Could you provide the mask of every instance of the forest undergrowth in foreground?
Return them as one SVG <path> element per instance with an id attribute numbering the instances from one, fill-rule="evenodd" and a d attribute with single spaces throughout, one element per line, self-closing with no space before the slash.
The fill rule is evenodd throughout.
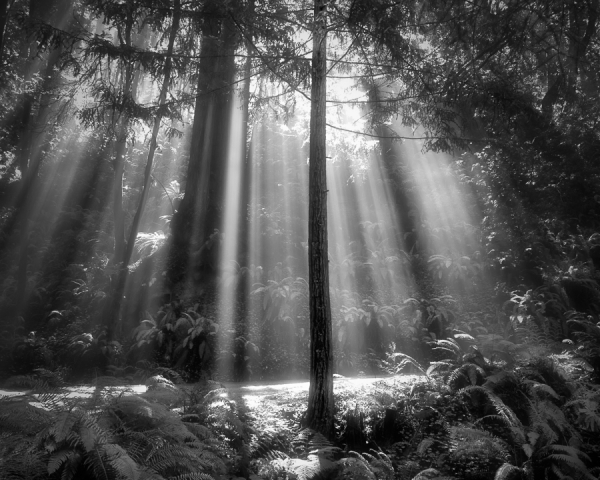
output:
<path id="1" fill-rule="evenodd" d="M 469 295 L 444 296 L 406 302 L 406 308 L 411 307 L 415 337 L 426 348 L 417 359 L 394 348 L 378 359 L 371 351 L 358 361 L 362 372 L 397 375 L 356 389 L 349 381 L 335 390 L 336 412 L 336 437 L 332 440 L 301 426 L 306 406 L 306 391 L 287 389 L 251 396 L 207 378 L 186 385 L 177 369 L 150 362 L 139 362 L 134 366 L 111 367 L 91 381 L 97 388 L 90 399 L 65 398 L 63 370 L 36 368 L 27 374 L 13 375 L 3 382 L 3 388 L 27 391 L 24 395 L 0 397 L 1 452 L 0 479 L 77 478 L 219 479 L 242 477 L 258 480 L 299 479 L 497 479 L 598 478 L 600 471 L 598 362 L 600 331 L 592 316 L 573 309 L 565 289 L 546 285 L 520 293 L 516 290 L 505 299 L 496 289 Z M 110 387 L 145 382 L 148 392 L 136 396 Z M 432 330 L 439 319 L 447 319 L 445 335 L 438 337 Z M 337 354 L 337 369 L 344 370 L 344 356 Z M 570 333 L 562 340 L 561 318 Z M 581 285 L 590 286 L 592 281 L 583 279 Z M 474 312 L 483 303 L 491 306 Z"/>

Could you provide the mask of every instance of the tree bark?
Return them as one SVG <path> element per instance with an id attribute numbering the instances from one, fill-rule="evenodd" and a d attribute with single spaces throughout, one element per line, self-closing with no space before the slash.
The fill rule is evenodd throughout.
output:
<path id="1" fill-rule="evenodd" d="M 206 17 L 202 26 L 202 34 L 198 86 L 184 196 L 171 223 L 172 236 L 169 280 L 174 284 L 190 280 L 195 284 L 203 283 L 203 277 L 208 278 L 215 273 L 217 254 L 214 250 L 208 251 L 202 247 L 216 229 L 221 229 L 223 193 L 226 171 L 227 133 L 229 128 L 231 91 L 236 72 L 234 56 L 239 36 L 223 5 L 215 0 L 208 4 Z"/>
<path id="2" fill-rule="evenodd" d="M 309 223 L 308 227 L 309 259 L 309 295 L 311 351 L 308 408 L 306 415 L 306 425 L 331 439 L 334 433 L 333 416 L 333 381 L 332 330 L 329 283 L 327 223 L 326 143 L 326 75 L 327 71 L 326 54 L 327 24 L 326 0 L 314 0 L 314 11 L 310 133 L 309 166 Z"/>

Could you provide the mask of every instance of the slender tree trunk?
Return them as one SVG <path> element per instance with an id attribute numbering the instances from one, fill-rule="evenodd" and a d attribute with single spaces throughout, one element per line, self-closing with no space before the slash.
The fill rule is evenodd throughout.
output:
<path id="1" fill-rule="evenodd" d="M 118 265 L 120 260 L 124 256 L 125 244 L 124 212 L 122 204 L 123 198 L 123 180 L 127 135 L 127 126 L 129 121 L 125 118 L 126 114 L 122 112 L 117 128 L 116 140 L 115 145 L 113 167 L 113 231 L 114 237 L 113 264 Z"/>
<path id="2" fill-rule="evenodd" d="M 181 17 L 181 0 L 174 0 L 174 6 L 173 17 L 165 62 L 163 81 L 158 101 L 159 108 L 154 121 L 153 129 L 148 151 L 147 162 L 145 167 L 142 192 L 122 255 L 118 261 L 121 267 L 119 273 L 114 293 L 112 297 L 110 311 L 108 318 L 112 323 L 109 327 L 110 333 L 115 330 L 120 320 L 120 310 L 129 272 L 128 268 L 133 252 L 142 217 L 149 194 L 154 157 L 157 146 L 157 139 L 162 119 L 171 77 L 172 65 L 172 55 Z M 115 206 L 122 200 L 115 197 Z"/>
<path id="3" fill-rule="evenodd" d="M 334 431 L 333 418 L 333 383 L 332 330 L 329 283 L 327 223 L 326 143 L 326 49 L 327 29 L 326 0 L 314 0 L 314 18 L 311 99 L 309 170 L 309 222 L 308 229 L 309 257 L 309 286 L 311 357 L 310 364 L 310 382 L 306 425 L 329 438 L 333 436 Z"/>
<path id="4" fill-rule="evenodd" d="M 8 16 L 9 0 L 0 0 L 0 66 L 2 65 L 4 53 L 4 40 L 5 28 Z"/>

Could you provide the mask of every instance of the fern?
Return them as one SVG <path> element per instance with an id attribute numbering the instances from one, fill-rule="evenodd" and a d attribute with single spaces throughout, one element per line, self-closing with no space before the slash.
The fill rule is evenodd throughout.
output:
<path id="1" fill-rule="evenodd" d="M 534 466 L 552 470 L 559 475 L 565 476 L 572 472 L 579 478 L 584 478 L 590 480 L 596 480 L 596 477 L 590 474 L 583 460 L 590 462 L 589 457 L 579 450 L 573 447 L 564 445 L 550 445 L 538 451 L 532 460 L 534 461 Z"/>
<path id="2" fill-rule="evenodd" d="M 248 447 L 248 457 L 253 459 L 264 458 L 269 460 L 290 458 L 285 452 L 285 451 L 289 450 L 289 445 L 284 444 L 284 438 L 280 435 L 268 431 L 261 433 L 260 437 L 252 434 L 250 443 Z"/>
<path id="3" fill-rule="evenodd" d="M 565 404 L 565 409 L 570 413 L 578 427 L 589 432 L 600 432 L 600 418 L 598 393 L 594 391 L 595 392 L 585 394 L 583 398 L 579 398 L 571 401 Z"/>
<path id="4" fill-rule="evenodd" d="M 42 452 L 22 438 L 13 438 L 9 448 L 4 448 L 4 442 L 0 443 L 2 447 L 0 450 L 0 479 L 5 480 L 38 480 L 46 479 L 48 473 Z"/>
<path id="5" fill-rule="evenodd" d="M 437 339 L 428 343 L 435 346 L 431 350 L 449 354 L 449 357 L 444 358 L 444 360 L 456 360 L 460 357 L 461 353 L 461 348 L 459 344 L 453 339 Z"/>
<path id="6" fill-rule="evenodd" d="M 521 480 L 525 478 L 524 470 L 508 463 L 504 463 L 495 473 L 494 480 Z"/>
<path id="7" fill-rule="evenodd" d="M 492 434 L 483 430 L 465 427 L 451 427 L 450 432 L 450 450 L 447 462 L 453 466 L 453 470 L 459 470 L 462 476 L 473 476 L 477 478 L 488 477 L 503 463 L 507 461 L 509 457 L 509 450 L 508 446 L 504 441 Z"/>
<path id="8" fill-rule="evenodd" d="M 527 388 L 528 393 L 533 397 L 539 399 L 550 398 L 556 401 L 560 401 L 561 397 L 557 394 L 553 388 L 546 384 L 537 382 L 530 380 L 524 379 L 523 383 Z"/>
<path id="9" fill-rule="evenodd" d="M 470 363 L 466 363 L 457 368 L 450 374 L 447 382 L 451 389 L 456 391 L 465 386 L 469 385 L 481 385 L 486 375 L 484 370 L 477 365 Z"/>
<path id="10" fill-rule="evenodd" d="M 430 365 L 425 373 L 429 376 L 439 372 L 445 375 L 449 371 L 455 368 L 455 363 L 448 361 L 435 361 L 430 363 Z"/>
<path id="11" fill-rule="evenodd" d="M 396 352 L 389 355 L 389 358 L 393 360 L 395 365 L 392 373 L 401 373 L 407 366 L 412 365 L 424 375 L 429 378 L 428 374 L 422 366 L 413 358 L 408 355 L 398 352 Z M 400 362 L 396 364 L 397 359 L 400 359 Z"/>
<path id="12" fill-rule="evenodd" d="M 477 392 L 487 398 L 498 414 L 509 426 L 522 428 L 522 424 L 511 409 L 507 406 L 504 403 L 498 396 L 491 391 L 483 387 L 477 386 L 469 386 L 459 390 L 459 393 L 463 393 L 471 395 L 472 393 Z"/>
<path id="13" fill-rule="evenodd" d="M 56 472 L 68 461 L 71 463 L 75 463 L 74 460 L 78 462 L 81 461 L 81 456 L 74 450 L 70 446 L 53 452 L 48 462 L 47 470 L 50 475 Z"/>
<path id="14" fill-rule="evenodd" d="M 323 448 L 332 447 L 333 445 L 324 435 L 309 428 L 304 428 L 298 432 L 291 442 L 296 452 L 301 454 L 305 454 L 313 450 L 318 450 Z"/>

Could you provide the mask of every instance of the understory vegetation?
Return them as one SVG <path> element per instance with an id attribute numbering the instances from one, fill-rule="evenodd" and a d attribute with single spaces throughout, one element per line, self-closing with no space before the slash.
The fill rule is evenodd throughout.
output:
<path id="1" fill-rule="evenodd" d="M 277 390 L 253 397 L 233 386 L 229 390 L 217 381 L 235 379 L 235 352 L 244 352 L 239 371 L 245 380 L 305 379 L 308 371 L 306 351 L 306 281 L 277 270 L 265 284 L 256 283 L 252 294 L 264 316 L 234 338 L 235 345 L 219 344 L 220 325 L 203 306 L 167 303 L 132 329 L 127 342 L 107 342 L 68 311 L 49 313 L 46 331 L 24 335 L 17 327 L 2 337 L 13 345 L 3 350 L 12 366 L 4 386 L 8 395 L 0 399 L 2 478 L 199 478 L 206 480 L 240 476 L 257 479 L 309 479 L 345 477 L 373 479 L 521 479 L 597 478 L 600 473 L 600 390 L 597 384 L 600 366 L 600 329 L 596 323 L 600 306 L 596 267 L 588 252 L 597 239 L 562 235 L 552 238 L 550 229 L 545 231 L 553 249 L 533 270 L 544 280 L 538 287 L 526 288 L 528 270 L 513 264 L 508 272 L 492 262 L 479 264 L 467 257 L 451 260 L 433 256 L 422 262 L 433 295 L 426 298 L 412 297 L 386 304 L 390 292 L 373 292 L 363 298 L 345 291 L 334 294 L 335 364 L 340 384 L 336 389 L 336 437 L 332 440 L 301 426 L 307 391 Z M 87 399 L 67 397 L 66 385 L 85 380 L 96 387 Z M 346 376 L 381 376 L 383 380 L 356 387 Z M 494 288 L 483 282 L 481 272 L 496 268 L 499 276 Z M 146 384 L 147 393 L 127 392 L 127 385 Z M 462 279 L 462 283 L 443 284 L 450 275 Z M 229 357 L 229 369 L 218 368 Z M 27 393 L 11 396 L 10 389 Z"/>

